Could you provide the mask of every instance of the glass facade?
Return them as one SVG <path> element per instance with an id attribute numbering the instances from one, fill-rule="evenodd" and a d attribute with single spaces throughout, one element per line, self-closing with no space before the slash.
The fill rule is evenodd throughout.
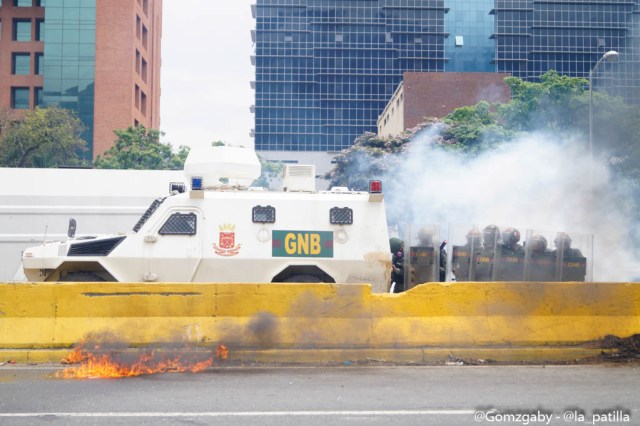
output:
<path id="1" fill-rule="evenodd" d="M 445 23 L 449 36 L 446 40 L 446 56 L 448 60 L 445 66 L 445 72 L 494 72 L 496 68 L 493 59 L 495 55 L 495 46 L 491 37 L 494 31 L 494 15 L 490 13 L 496 0 L 451 0 L 444 3 L 449 9 L 446 15 Z"/>
<path id="2" fill-rule="evenodd" d="M 553 69 L 564 75 L 588 78 L 590 70 L 606 51 L 613 50 L 620 52 L 620 63 L 601 63 L 593 79 L 594 87 L 600 86 L 616 94 L 620 94 L 633 103 L 639 103 L 638 59 L 636 43 L 638 23 L 638 0 L 624 1 L 574 1 L 495 0 L 494 14 L 496 23 L 493 37 L 496 44 L 496 62 L 498 72 L 506 72 L 526 80 L 535 81 L 541 74 Z"/>
<path id="3" fill-rule="evenodd" d="M 314 151 L 336 151 L 350 146 L 356 137 L 366 131 L 375 131 L 377 118 L 401 80 L 403 71 L 444 71 L 445 8 L 443 0 L 256 0 L 256 55 L 255 146 L 257 150 Z"/>
<path id="4" fill-rule="evenodd" d="M 376 132 L 376 121 L 406 71 L 449 72 L 492 72 L 509 73 L 524 80 L 535 81 L 550 68 L 572 77 L 586 77 L 598 59 L 608 50 L 618 50 L 621 59 L 616 63 L 602 63 L 593 77 L 594 85 L 623 96 L 630 102 L 640 105 L 640 33 L 640 0 L 589 0 L 585 1 L 531 0 L 256 0 L 254 11 L 256 21 L 255 42 L 255 147 L 259 150 L 312 151 L 336 151 L 350 146 L 355 138 L 366 131 Z"/>
<path id="5" fill-rule="evenodd" d="M 45 12 L 45 36 L 46 40 L 44 52 L 44 88 L 43 101 L 45 105 L 53 104 L 76 111 L 79 117 L 87 129 L 82 137 L 89 142 L 89 151 L 85 154 L 88 159 L 93 158 L 92 145 L 93 138 L 95 63 L 96 15 L 96 0 L 47 0 Z"/>

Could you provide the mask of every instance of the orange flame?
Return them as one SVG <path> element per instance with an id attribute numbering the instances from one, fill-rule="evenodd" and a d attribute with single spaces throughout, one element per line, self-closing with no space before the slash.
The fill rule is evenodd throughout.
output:
<path id="1" fill-rule="evenodd" d="M 187 356 L 183 354 L 172 355 L 156 351 L 146 351 L 135 356 L 132 360 L 131 353 L 121 352 L 113 352 L 99 353 L 99 345 L 92 350 L 87 350 L 81 346 L 77 348 L 61 362 L 68 364 L 81 364 L 56 372 L 55 377 L 68 379 L 79 378 L 116 378 L 174 372 L 200 372 L 214 364 L 214 359 L 223 360 L 228 359 L 229 353 L 227 348 L 223 345 L 218 345 L 215 356 L 208 352 L 205 358 L 203 353 L 192 353 Z"/>

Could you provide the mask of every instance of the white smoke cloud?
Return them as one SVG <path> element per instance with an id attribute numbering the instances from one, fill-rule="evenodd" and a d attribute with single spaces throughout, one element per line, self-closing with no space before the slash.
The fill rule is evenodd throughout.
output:
<path id="1" fill-rule="evenodd" d="M 410 148 L 400 159 L 400 166 L 384 177 L 387 210 L 390 222 L 401 224 L 418 223 L 440 225 L 445 238 L 449 224 L 470 224 L 516 226 L 521 230 L 532 229 L 587 234 L 593 234 L 593 281 L 630 281 L 640 276 L 639 250 L 633 246 L 634 237 L 629 232 L 636 228 L 637 216 L 633 204 L 632 186 L 627 182 L 614 178 L 605 163 L 590 159 L 587 142 L 577 137 L 562 137 L 551 134 L 529 134 L 490 152 L 471 158 L 433 148 L 433 140 L 439 130 L 433 127 L 423 131 L 414 138 Z"/>

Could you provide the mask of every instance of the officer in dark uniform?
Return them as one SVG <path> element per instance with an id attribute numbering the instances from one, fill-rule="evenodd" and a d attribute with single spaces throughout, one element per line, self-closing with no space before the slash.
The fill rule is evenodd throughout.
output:
<path id="1" fill-rule="evenodd" d="M 547 239 L 541 235 L 537 234 L 532 236 L 530 240 L 526 242 L 526 246 L 527 256 L 525 266 L 525 281 L 531 281 L 546 282 L 555 280 L 555 260 L 556 256 L 547 249 Z"/>
<path id="2" fill-rule="evenodd" d="M 495 261 L 496 277 L 496 281 L 522 281 L 524 278 L 524 265 L 525 255 L 524 248 L 519 243 L 521 235 L 519 231 L 515 228 L 510 227 L 502 230 L 502 245 L 499 258 L 497 256 Z"/>
<path id="3" fill-rule="evenodd" d="M 555 249 L 553 252 L 556 262 L 556 281 L 584 281 L 586 273 L 586 259 L 580 250 L 571 247 L 572 241 L 571 237 L 567 234 L 563 232 L 558 232 L 554 240 Z"/>
<path id="4" fill-rule="evenodd" d="M 422 227 L 418 233 L 418 245 L 410 247 L 409 261 L 410 267 L 409 281 L 407 288 L 411 288 L 416 285 L 428 282 L 444 282 L 446 278 L 446 270 L 447 254 L 445 248 L 446 242 L 441 243 L 438 251 L 435 250 L 435 242 L 433 229 L 428 227 Z"/>
<path id="5" fill-rule="evenodd" d="M 469 230 L 466 236 L 466 244 L 462 246 L 454 246 L 452 250 L 452 271 L 455 277 L 456 281 L 475 281 L 475 269 L 476 264 L 475 259 L 479 254 L 481 250 L 482 238 L 482 233 L 476 228 Z"/>
<path id="6" fill-rule="evenodd" d="M 478 256 L 476 256 L 476 281 L 496 281 L 496 271 L 494 267 L 495 259 L 500 256 L 502 246 L 500 230 L 496 225 L 489 225 L 483 229 L 483 246 Z"/>
<path id="7" fill-rule="evenodd" d="M 391 264 L 392 268 L 391 275 L 391 292 L 396 293 L 404 291 L 404 255 L 403 242 L 398 238 L 390 238 L 390 248 L 392 256 L 392 260 Z"/>

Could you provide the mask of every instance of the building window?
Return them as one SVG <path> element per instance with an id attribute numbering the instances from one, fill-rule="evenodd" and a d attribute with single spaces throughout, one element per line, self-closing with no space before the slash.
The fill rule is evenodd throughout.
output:
<path id="1" fill-rule="evenodd" d="M 141 18 L 138 16 L 136 16 L 136 36 L 139 41 L 141 38 Z"/>
<path id="2" fill-rule="evenodd" d="M 145 59 L 143 57 L 141 65 L 141 74 L 142 78 L 145 83 L 147 82 L 147 63 Z"/>
<path id="3" fill-rule="evenodd" d="M 29 109 L 29 87 L 11 87 L 11 109 Z"/>
<path id="4" fill-rule="evenodd" d="M 145 49 L 147 49 L 148 33 L 146 26 L 142 25 L 142 44 Z"/>
<path id="5" fill-rule="evenodd" d="M 17 7 L 32 7 L 32 0 L 14 0 L 14 6 Z"/>
<path id="6" fill-rule="evenodd" d="M 28 20 L 22 19 L 13 19 L 13 30 L 12 41 L 31 41 L 31 21 L 27 19 Z"/>
<path id="7" fill-rule="evenodd" d="M 460 47 L 464 45 L 464 43 L 463 36 L 455 36 L 455 45 L 456 47 Z"/>
<path id="8" fill-rule="evenodd" d="M 36 6 L 39 7 L 45 7 L 46 5 L 46 0 L 36 0 Z"/>
<path id="9" fill-rule="evenodd" d="M 43 98 L 43 94 L 44 92 L 42 87 L 35 87 L 34 90 L 34 106 L 40 107 L 44 106 Z"/>
<path id="10" fill-rule="evenodd" d="M 343 35 L 342 33 L 339 33 L 335 34 L 335 42 L 343 42 Z"/>
<path id="11" fill-rule="evenodd" d="M 140 63 L 141 57 L 140 53 L 137 48 L 135 54 L 135 69 L 137 74 L 140 74 Z"/>
<path id="12" fill-rule="evenodd" d="M 12 53 L 12 74 L 17 75 L 30 75 L 30 53 Z"/>
<path id="13" fill-rule="evenodd" d="M 38 75 L 43 75 L 44 73 L 44 54 L 42 53 L 36 53 L 35 70 L 35 74 Z"/>
<path id="14" fill-rule="evenodd" d="M 143 90 L 142 92 L 141 90 L 140 102 L 141 106 L 141 111 L 144 117 L 145 116 L 146 118 L 147 108 L 147 97 Z"/>
<path id="15" fill-rule="evenodd" d="M 45 33 L 44 22 L 46 22 L 42 19 L 37 19 L 36 22 L 36 32 L 35 37 L 36 41 L 45 41 L 44 36 L 45 38 Z"/>
<path id="16" fill-rule="evenodd" d="M 142 5 L 143 11 L 145 15 L 148 15 L 148 0 L 143 0 Z"/>
<path id="17" fill-rule="evenodd" d="M 135 87 L 135 91 L 134 95 L 135 97 L 134 101 L 136 109 L 140 109 L 140 101 L 139 103 L 140 95 L 140 89 L 138 85 L 136 83 Z"/>

